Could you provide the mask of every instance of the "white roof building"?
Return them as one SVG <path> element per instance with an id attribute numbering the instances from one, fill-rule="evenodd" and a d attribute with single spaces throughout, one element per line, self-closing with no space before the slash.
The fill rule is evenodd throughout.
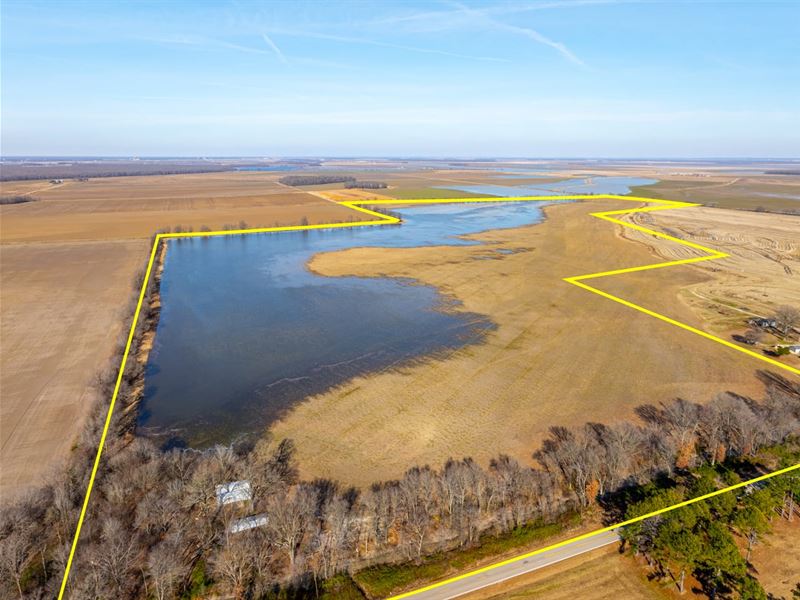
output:
<path id="1" fill-rule="evenodd" d="M 249 481 L 236 481 L 216 486 L 217 506 L 251 500 L 251 486 Z"/>
<path id="2" fill-rule="evenodd" d="M 229 533 L 237 533 L 266 525 L 268 521 L 268 518 L 266 514 L 259 514 L 238 519 L 232 522 L 228 529 Z"/>

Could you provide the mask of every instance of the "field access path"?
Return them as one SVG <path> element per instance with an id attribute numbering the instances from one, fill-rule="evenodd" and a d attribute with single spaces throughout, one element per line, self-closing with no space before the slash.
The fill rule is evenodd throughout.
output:
<path id="1" fill-rule="evenodd" d="M 592 213 L 594 217 L 691 248 L 702 254 L 694 257 L 595 273 L 565 276 L 564 281 L 605 298 L 747 355 L 781 370 L 800 376 L 800 370 L 624 299 L 591 286 L 586 281 L 607 277 L 697 263 L 725 258 L 727 254 L 660 232 L 616 218 L 621 215 L 695 207 L 699 204 L 668 200 L 612 195 L 571 195 L 567 196 L 544 196 L 397 200 L 393 199 L 343 201 L 340 205 L 373 217 L 369 220 L 338 223 L 200 232 L 187 232 L 159 234 L 155 236 L 148 263 L 109 406 L 61 585 L 59 599 L 63 598 L 95 480 L 137 324 L 159 246 L 162 240 L 177 238 L 224 236 L 285 231 L 343 228 L 401 224 L 401 219 L 363 206 L 391 205 L 396 207 L 428 204 L 542 201 L 588 201 L 600 199 L 620 200 L 647 205 L 633 208 Z M 458 582 L 540 554 L 610 532 L 623 526 L 799 468 L 798 464 L 673 506 L 564 541 L 542 549 L 395 597 L 402 598 L 419 595 L 432 590 L 454 585 Z M 452 597 L 466 592 L 447 595 L 430 597 Z"/>

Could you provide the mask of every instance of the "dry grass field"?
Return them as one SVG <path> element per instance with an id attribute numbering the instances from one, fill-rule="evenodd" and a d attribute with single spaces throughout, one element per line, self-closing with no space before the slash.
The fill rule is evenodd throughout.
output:
<path id="1" fill-rule="evenodd" d="M 299 224 L 304 217 L 311 223 L 361 219 L 360 215 L 316 196 L 277 184 L 275 174 L 246 172 L 164 176 L 105 178 L 51 184 L 45 181 L 2 182 L 2 195 L 31 194 L 38 201 L 0 207 L 0 343 L 2 347 L 0 425 L 0 495 L 4 498 L 32 484 L 62 457 L 73 443 L 92 398 L 91 383 L 96 373 L 107 366 L 121 328 L 123 311 L 133 295 L 133 276 L 146 264 L 151 236 L 157 229 L 177 226 L 218 229 L 244 221 L 249 226 Z"/>
<path id="2" fill-rule="evenodd" d="M 724 389 L 755 395 L 761 391 L 752 374 L 763 365 L 746 356 L 560 281 L 566 276 L 654 262 L 652 249 L 621 237 L 619 228 L 589 216 L 589 212 L 632 205 L 625 201 L 595 200 L 549 207 L 545 223 L 517 229 L 489 232 L 473 236 L 487 243 L 479 246 L 400 249 L 354 249 L 319 255 L 312 260 L 311 269 L 324 275 L 393 276 L 416 278 L 463 302 L 463 310 L 490 315 L 499 327 L 481 344 L 469 346 L 447 356 L 353 380 L 337 389 L 305 401 L 272 428 L 275 435 L 296 440 L 304 477 L 327 476 L 358 485 L 398 476 L 414 464 L 440 464 L 450 457 L 471 456 L 483 463 L 500 453 L 509 453 L 527 464 L 551 425 L 579 425 L 589 421 L 611 422 L 632 417 L 635 406 L 680 397 L 705 402 Z M 625 290 L 627 298 L 701 328 L 703 324 L 696 313 L 678 299 L 684 288 L 704 283 L 711 275 L 684 267 L 642 274 L 639 282 Z"/>

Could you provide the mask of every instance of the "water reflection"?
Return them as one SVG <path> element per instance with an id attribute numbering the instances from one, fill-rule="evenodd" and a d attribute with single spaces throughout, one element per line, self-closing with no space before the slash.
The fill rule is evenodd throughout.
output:
<path id="1" fill-rule="evenodd" d="M 406 362 L 480 341 L 495 325 L 482 315 L 444 310 L 448 301 L 433 288 L 412 281 L 388 278 L 324 277 L 311 273 L 305 264 L 314 253 L 359 246 L 401 247 L 474 243 L 454 236 L 502 227 L 515 227 L 541 220 L 541 202 L 495 204 L 430 205 L 399 210 L 405 222 L 402 226 L 273 233 L 170 241 L 161 287 L 162 311 L 146 373 L 144 398 L 139 420 L 139 432 L 172 444 L 200 447 L 263 431 L 281 412 L 311 394 L 320 393 L 359 374 L 393 368 Z"/>

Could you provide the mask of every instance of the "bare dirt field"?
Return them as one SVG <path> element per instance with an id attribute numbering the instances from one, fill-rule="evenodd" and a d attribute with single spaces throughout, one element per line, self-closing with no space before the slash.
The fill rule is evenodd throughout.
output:
<path id="1" fill-rule="evenodd" d="M 771 594 L 776 598 L 791 598 L 796 585 L 800 583 L 800 550 L 798 550 L 798 541 L 800 537 L 800 520 L 796 518 L 793 522 L 775 518 L 773 522 L 773 528 L 771 532 L 762 537 L 761 542 L 754 547 L 751 559 L 755 574 L 767 592 Z"/>
<path id="2" fill-rule="evenodd" d="M 20 244 L 0 246 L 0 287 L 2 291 L 2 318 L 0 322 L 2 401 L 0 405 L 0 457 L 2 461 L 2 490 L 30 484 L 58 457 L 62 457 L 72 444 L 78 425 L 94 398 L 89 383 L 93 375 L 105 366 L 122 327 L 123 310 L 131 294 L 133 277 L 148 249 L 148 240 L 122 240 L 84 243 Z"/>
<path id="3" fill-rule="evenodd" d="M 326 476 L 357 485 L 400 476 L 410 465 L 443 463 L 449 457 L 471 456 L 483 463 L 502 452 L 528 463 L 551 425 L 580 425 L 588 421 L 610 422 L 632 417 L 635 406 L 678 397 L 705 402 L 724 389 L 757 396 L 761 391 L 753 375 L 763 365 L 746 356 L 565 283 L 562 277 L 654 262 L 653 252 L 645 245 L 621 238 L 618 227 L 591 217 L 589 212 L 632 205 L 626 201 L 595 200 L 549 207 L 545 223 L 517 229 L 489 232 L 472 236 L 488 243 L 480 246 L 397 249 L 355 249 L 319 255 L 312 260 L 311 269 L 324 275 L 393 276 L 415 278 L 461 301 L 465 310 L 491 316 L 498 327 L 483 344 L 469 346 L 447 356 L 353 380 L 334 391 L 306 400 L 272 428 L 276 436 L 293 438 L 297 443 L 301 468 L 305 477 Z M 678 299 L 682 289 L 708 280 L 710 275 L 684 267 L 648 273 L 646 280 L 626 291 L 630 300 L 654 309 L 669 310 L 671 316 L 698 327 L 704 326 L 696 314 Z"/>
<path id="4" fill-rule="evenodd" d="M 660 588 L 657 584 L 647 581 L 644 571 L 633 559 L 619 554 L 617 546 L 603 548 L 511 580 L 496 586 L 464 596 L 464 600 L 521 600 L 534 598 L 544 600 L 570 600 L 577 598 L 588 600 L 664 600 L 680 597 Z"/>
<path id="5" fill-rule="evenodd" d="M 108 178 L 52 184 L 45 181 L 2 182 L 3 195 L 31 194 L 37 201 L 0 207 L 0 342 L 2 346 L 0 436 L 0 496 L 4 498 L 34 483 L 72 446 L 91 400 L 91 382 L 97 372 L 106 366 L 123 324 L 122 311 L 133 295 L 133 277 L 146 263 L 151 235 L 159 228 L 189 227 L 218 229 L 244 221 L 248 227 L 299 224 L 305 217 L 310 223 L 360 220 L 362 215 L 313 195 L 277 184 L 275 174 L 242 172 L 164 176 Z"/>

